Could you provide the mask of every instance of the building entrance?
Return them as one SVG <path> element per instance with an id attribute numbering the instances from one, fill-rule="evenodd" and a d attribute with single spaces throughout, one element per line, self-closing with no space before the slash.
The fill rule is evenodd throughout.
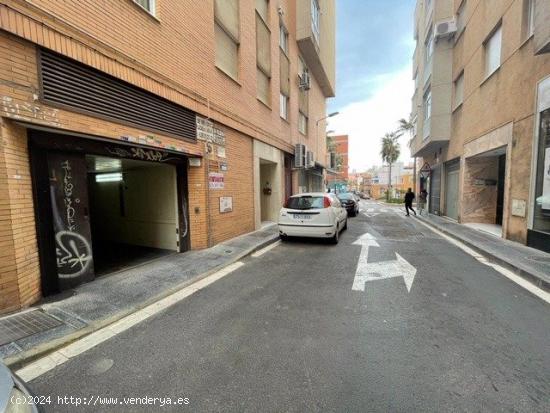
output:
<path id="1" fill-rule="evenodd" d="M 55 134 L 31 131 L 30 136 L 30 147 L 41 272 L 43 296 L 49 295 L 92 280 L 96 277 L 136 265 L 167 254 L 184 251 L 189 248 L 187 197 L 187 157 L 159 150 Z"/>

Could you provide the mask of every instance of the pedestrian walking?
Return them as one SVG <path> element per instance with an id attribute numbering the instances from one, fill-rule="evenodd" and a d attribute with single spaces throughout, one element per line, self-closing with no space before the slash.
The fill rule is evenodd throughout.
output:
<path id="1" fill-rule="evenodd" d="M 415 195 L 411 188 L 408 188 L 404 198 L 405 200 L 406 215 L 410 217 L 409 209 L 413 212 L 415 216 L 417 215 L 415 210 L 414 210 L 412 205 L 415 198 Z"/>
<path id="2" fill-rule="evenodd" d="M 422 213 L 424 210 L 426 206 L 428 193 L 425 189 L 422 189 L 420 192 L 418 200 L 418 210 L 419 215 L 422 215 Z"/>

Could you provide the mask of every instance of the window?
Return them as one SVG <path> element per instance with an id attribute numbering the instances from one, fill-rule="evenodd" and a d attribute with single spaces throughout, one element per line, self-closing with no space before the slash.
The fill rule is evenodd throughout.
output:
<path id="1" fill-rule="evenodd" d="M 298 98 L 299 100 L 299 111 L 301 116 L 299 116 L 299 129 L 303 134 L 307 134 L 307 117 L 309 113 L 309 106 L 308 91 L 303 88 L 299 88 Z M 309 70 L 300 56 L 299 58 L 299 66 L 298 75 L 301 76 Z M 301 130 L 300 126 L 300 122 L 303 122 L 302 115 L 306 120 Z"/>
<path id="2" fill-rule="evenodd" d="M 312 31 L 316 41 L 318 45 L 319 44 L 320 32 L 320 10 L 318 0 L 311 0 L 311 17 Z"/>
<path id="3" fill-rule="evenodd" d="M 430 30 L 427 37 L 425 42 L 426 56 L 426 62 L 430 61 L 434 51 L 434 38 L 432 30 L 430 28 Z"/>
<path id="4" fill-rule="evenodd" d="M 429 90 L 425 93 L 424 98 L 424 119 L 426 120 L 430 119 L 431 115 L 432 101 L 431 90 Z"/>
<path id="5" fill-rule="evenodd" d="M 307 135 L 307 130 L 308 118 L 301 112 L 299 112 L 298 123 L 298 128 L 299 132 L 303 134 L 303 135 Z"/>
<path id="6" fill-rule="evenodd" d="M 501 61 L 502 33 L 502 26 L 499 26 L 490 36 L 485 43 L 485 67 L 486 77 L 488 77 L 497 70 L 500 66 Z"/>
<path id="7" fill-rule="evenodd" d="M 463 0 L 458 9 L 457 14 L 456 20 L 457 22 L 457 36 L 461 36 L 460 35 L 465 28 L 465 17 L 467 0 Z"/>
<path id="8" fill-rule="evenodd" d="M 288 32 L 281 21 L 280 24 L 279 48 L 280 78 L 280 117 L 288 121 L 288 104 L 290 93 L 290 62 L 288 56 Z"/>
<path id="9" fill-rule="evenodd" d="M 270 107 L 271 105 L 270 81 L 271 75 L 271 35 L 268 27 L 269 13 L 269 0 L 256 0 L 256 49 L 257 71 L 257 95 L 258 99 Z"/>
<path id="10" fill-rule="evenodd" d="M 144 9 L 148 12 L 153 15 L 155 15 L 155 0 L 134 0 L 134 2 L 141 6 Z"/>
<path id="11" fill-rule="evenodd" d="M 280 29 L 279 44 L 280 48 L 288 55 L 288 32 L 282 23 L 280 25 Z"/>
<path id="12" fill-rule="evenodd" d="M 281 92 L 280 95 L 280 117 L 286 120 L 288 120 L 288 104 L 289 98 Z"/>
<path id="13" fill-rule="evenodd" d="M 463 102 L 463 98 L 464 76 L 464 72 L 462 72 L 455 81 L 454 84 L 455 93 L 454 94 L 454 108 L 458 108 Z"/>
<path id="14" fill-rule="evenodd" d="M 215 63 L 218 68 L 231 77 L 236 80 L 238 79 L 238 60 L 239 38 L 240 34 L 239 29 L 239 0 L 215 0 Z"/>

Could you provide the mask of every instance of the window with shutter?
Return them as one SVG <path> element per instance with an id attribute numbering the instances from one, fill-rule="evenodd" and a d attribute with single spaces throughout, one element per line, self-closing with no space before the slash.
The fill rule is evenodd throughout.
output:
<path id="1" fill-rule="evenodd" d="M 215 26 L 215 35 L 216 57 L 216 66 L 235 80 L 238 78 L 238 46 L 222 27 L 216 23 Z"/>
<path id="2" fill-rule="evenodd" d="M 257 98 L 261 101 L 268 106 L 271 106 L 270 97 L 270 80 L 268 76 L 259 68 L 257 70 Z"/>
<path id="3" fill-rule="evenodd" d="M 271 34 L 268 26 L 269 18 L 269 4 L 268 0 L 256 0 L 256 49 L 257 71 L 257 95 L 258 99 L 270 107 L 271 105 L 270 81 L 271 75 Z"/>
<path id="4" fill-rule="evenodd" d="M 239 0 L 215 0 L 214 4 L 215 24 L 215 52 L 216 66 L 229 76 L 236 80 L 238 79 L 238 52 L 240 35 L 239 24 Z"/>
<path id="5" fill-rule="evenodd" d="M 280 91 L 287 96 L 290 96 L 290 63 L 288 58 L 281 48 L 280 53 Z"/>

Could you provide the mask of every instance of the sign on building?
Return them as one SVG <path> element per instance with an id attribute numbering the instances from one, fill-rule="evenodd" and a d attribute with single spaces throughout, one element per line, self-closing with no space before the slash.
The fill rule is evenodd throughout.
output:
<path id="1" fill-rule="evenodd" d="M 208 177 L 209 183 L 209 189 L 224 189 L 224 174 L 221 173 L 211 172 Z"/>
<path id="2" fill-rule="evenodd" d="M 221 197 L 219 198 L 220 208 L 220 213 L 224 213 L 231 212 L 233 211 L 232 202 L 232 197 Z"/>

